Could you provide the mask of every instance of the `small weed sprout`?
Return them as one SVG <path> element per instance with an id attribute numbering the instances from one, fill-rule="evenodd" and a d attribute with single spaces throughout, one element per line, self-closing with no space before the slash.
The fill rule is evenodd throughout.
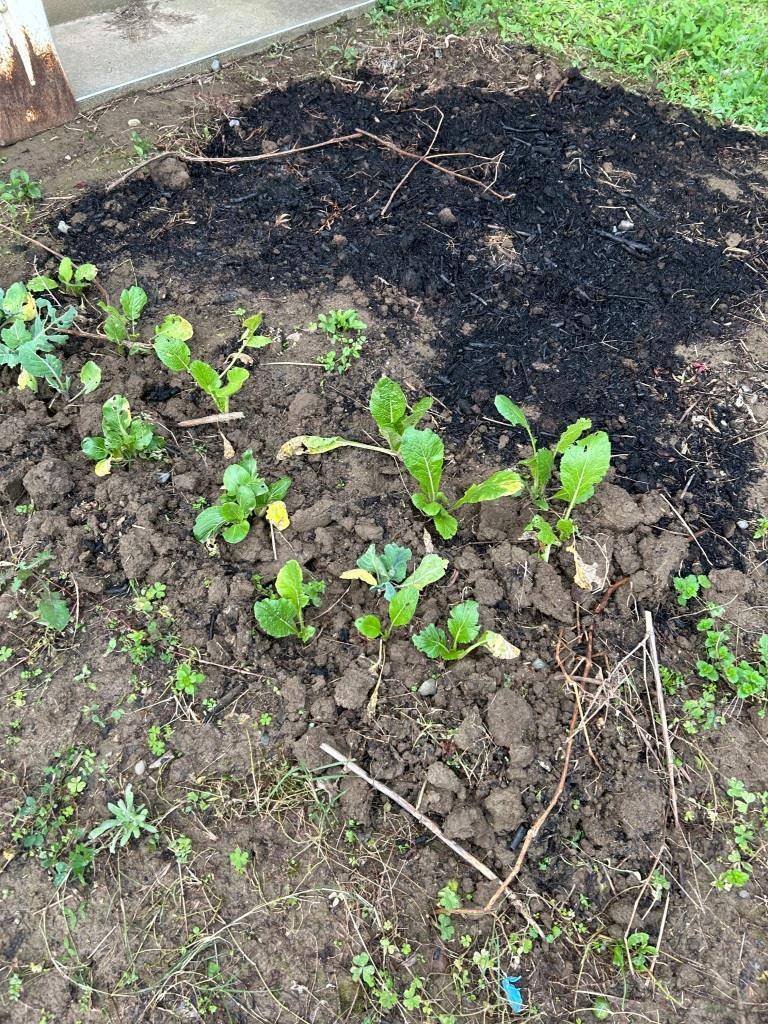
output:
<path id="1" fill-rule="evenodd" d="M 154 345 L 155 353 L 162 363 L 173 372 L 187 372 L 204 393 L 211 398 L 218 413 L 225 414 L 229 412 L 229 399 L 239 391 L 250 376 L 249 372 L 241 367 L 232 366 L 226 370 L 224 379 L 209 363 L 191 359 L 191 351 L 186 342 L 192 338 L 194 332 L 190 323 L 182 317 L 171 313 L 156 329 Z"/>
<path id="2" fill-rule="evenodd" d="M 26 170 L 19 168 L 14 168 L 10 172 L 7 180 L 0 180 L 0 202 L 13 220 L 18 216 L 20 207 L 27 213 L 33 203 L 39 201 L 42 197 L 42 190 L 39 182 L 33 180 Z"/>
<path id="3" fill-rule="evenodd" d="M 431 624 L 413 637 L 412 641 L 415 647 L 429 658 L 447 661 L 461 660 L 476 649 L 483 648 L 495 658 L 506 660 L 514 659 L 520 655 L 520 650 L 499 634 L 489 630 L 481 631 L 479 623 L 479 607 L 476 601 L 466 601 L 457 605 L 451 610 L 447 623 L 447 632 L 443 629 Z"/>
<path id="4" fill-rule="evenodd" d="M 686 607 L 691 600 L 699 596 L 701 591 L 708 589 L 711 585 L 709 578 L 705 575 L 701 574 L 696 575 L 690 574 L 685 577 L 674 577 L 673 583 L 677 596 L 678 604 L 682 607 Z"/>
<path id="5" fill-rule="evenodd" d="M 190 661 L 183 661 L 177 665 L 174 678 L 172 682 L 172 688 L 174 693 L 192 698 L 194 698 L 200 685 L 204 682 L 206 677 L 202 672 L 195 670 Z"/>
<path id="6" fill-rule="evenodd" d="M 227 467 L 223 476 L 223 493 L 216 504 L 203 509 L 197 516 L 193 529 L 193 535 L 199 542 L 206 542 L 216 537 L 220 532 L 226 543 L 235 544 L 243 541 L 250 531 L 250 519 L 255 516 L 264 516 L 277 530 L 284 530 L 290 523 L 283 499 L 291 487 L 291 478 L 283 477 L 269 485 L 259 474 L 257 462 L 249 448 L 238 462 Z"/>
<path id="7" fill-rule="evenodd" d="M 318 608 L 326 585 L 321 581 L 304 582 L 302 568 L 296 560 L 290 560 L 280 569 L 275 582 L 275 587 L 278 597 L 262 599 L 254 603 L 254 614 L 258 624 L 264 633 L 274 638 L 295 637 L 305 644 L 311 640 L 316 632 L 316 627 L 304 623 L 303 611 L 309 604 Z"/>
<path id="8" fill-rule="evenodd" d="M 331 348 L 323 355 L 318 357 L 317 361 L 327 373 L 345 374 L 350 369 L 353 361 L 358 360 L 367 341 L 366 331 L 367 327 L 353 308 L 345 310 L 331 310 L 326 314 L 319 315 L 315 323 L 310 324 L 310 330 L 322 330 L 330 340 Z"/>
<path id="9" fill-rule="evenodd" d="M 91 830 L 88 837 L 91 841 L 95 840 L 108 833 L 112 834 L 108 848 L 112 854 L 119 846 L 123 848 L 133 839 L 139 839 L 142 833 L 157 834 L 157 828 L 148 821 L 149 809 L 144 805 L 135 805 L 132 784 L 127 784 L 124 796 L 115 803 L 108 803 L 108 808 L 113 817 L 107 819 Z"/>
<path id="10" fill-rule="evenodd" d="M 80 446 L 86 456 L 96 462 L 95 475 L 102 477 L 110 474 L 113 464 L 119 463 L 129 464 L 136 459 L 157 459 L 161 457 L 165 444 L 164 439 L 156 434 L 152 424 L 140 416 L 132 417 L 128 400 L 123 395 L 114 395 L 102 405 L 102 436 L 86 437 Z"/>
<path id="11" fill-rule="evenodd" d="M 249 852 L 242 850 L 239 846 L 230 852 L 229 856 L 230 864 L 237 875 L 245 875 L 248 866 L 249 858 Z"/>

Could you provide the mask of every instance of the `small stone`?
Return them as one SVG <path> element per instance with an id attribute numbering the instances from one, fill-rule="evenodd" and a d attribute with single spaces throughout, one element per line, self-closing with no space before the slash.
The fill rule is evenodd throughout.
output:
<path id="1" fill-rule="evenodd" d="M 171 473 L 167 471 L 157 473 L 156 477 L 158 484 L 165 485 L 169 481 L 171 477 Z"/>
<path id="2" fill-rule="evenodd" d="M 174 157 L 167 157 L 152 164 L 150 168 L 150 175 L 155 184 L 162 188 L 175 192 L 182 191 L 189 187 L 191 180 L 187 167 L 182 161 Z"/>
<path id="3" fill-rule="evenodd" d="M 221 70 L 221 62 L 218 58 L 214 58 L 210 63 L 210 68 L 213 72 L 217 72 Z"/>
<path id="4" fill-rule="evenodd" d="M 532 668 L 536 671 L 541 671 L 546 670 L 549 666 L 548 662 L 541 658 L 538 657 L 533 660 L 532 664 Z"/>
<path id="5" fill-rule="evenodd" d="M 239 119 L 235 118 L 231 118 L 228 123 L 230 127 L 235 129 L 239 128 L 241 123 Z"/>
<path id="6" fill-rule="evenodd" d="M 740 530 L 747 530 L 749 527 L 749 522 L 742 519 L 737 522 L 737 525 Z"/>
<path id="7" fill-rule="evenodd" d="M 57 230 L 64 235 L 68 234 L 71 229 L 65 220 L 60 220 L 57 225 Z"/>
<path id="8" fill-rule="evenodd" d="M 618 225 L 618 230 L 622 232 L 628 231 L 634 228 L 634 222 L 630 219 L 625 218 L 620 221 Z"/>
<path id="9" fill-rule="evenodd" d="M 142 759 L 137 762 L 134 767 L 134 771 L 137 776 L 142 776 L 146 769 L 146 762 Z"/>
<path id="10" fill-rule="evenodd" d="M 454 226 L 457 222 L 457 218 L 449 207 L 444 207 L 438 212 L 437 217 L 438 221 L 444 226 Z"/>
<path id="11" fill-rule="evenodd" d="M 418 694 L 423 697 L 431 697 L 437 692 L 437 682 L 433 679 L 427 679 L 418 687 Z"/>
<path id="12" fill-rule="evenodd" d="M 138 128 L 141 124 L 141 120 L 135 117 L 128 119 L 127 124 L 129 128 Z"/>

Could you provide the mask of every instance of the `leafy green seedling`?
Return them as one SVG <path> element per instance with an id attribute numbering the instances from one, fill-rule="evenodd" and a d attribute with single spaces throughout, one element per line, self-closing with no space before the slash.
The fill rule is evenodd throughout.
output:
<path id="1" fill-rule="evenodd" d="M 0 181 L 0 203 L 6 204 L 12 217 L 16 216 L 18 207 L 29 204 L 42 198 L 42 192 L 39 182 L 33 180 L 25 169 L 15 168 L 10 171 L 8 180 Z"/>
<path id="2" fill-rule="evenodd" d="M 278 597 L 259 600 L 254 605 L 254 614 L 260 628 L 268 635 L 275 638 L 296 637 L 303 643 L 308 643 L 316 633 L 316 627 L 304 624 L 303 610 L 310 604 L 318 608 L 326 585 L 321 581 L 304 582 L 302 568 L 296 560 L 290 560 L 280 569 L 275 582 L 275 587 Z"/>
<path id="3" fill-rule="evenodd" d="M 55 347 L 63 345 L 67 338 L 67 333 L 76 319 L 77 311 L 72 305 L 58 310 L 48 298 L 35 297 L 34 279 L 27 285 L 19 281 L 11 284 L 6 291 L 0 290 L 0 367 L 19 368 L 18 386 L 37 392 L 40 380 L 44 381 L 54 390 L 60 393 L 68 391 L 71 379 L 64 377 L 60 359 L 53 354 Z"/>
<path id="4" fill-rule="evenodd" d="M 132 785 L 128 784 L 123 798 L 114 803 L 108 803 L 108 808 L 113 817 L 104 821 L 89 832 L 89 839 L 94 840 L 107 833 L 111 833 L 110 852 L 114 853 L 118 845 L 122 848 L 132 839 L 139 839 L 142 832 L 150 834 L 157 834 L 157 828 L 148 821 L 149 810 L 145 805 L 135 805 Z"/>
<path id="5" fill-rule="evenodd" d="M 678 603 L 681 607 L 685 607 L 691 600 L 699 596 L 701 590 L 709 589 L 711 585 L 709 578 L 703 574 L 690 574 L 685 577 L 674 577 L 673 583 L 677 596 Z"/>
<path id="6" fill-rule="evenodd" d="M 543 559 L 547 561 L 552 548 L 575 539 L 579 529 L 571 517 L 574 507 L 587 501 L 594 495 L 595 486 L 604 479 L 610 467 L 611 445 L 607 434 L 602 430 L 583 436 L 593 426 L 589 418 L 580 418 L 564 430 L 556 443 L 549 448 L 539 447 L 526 416 L 520 407 L 503 395 L 496 395 L 495 408 L 509 423 L 525 430 L 532 448 L 532 455 L 520 461 L 528 472 L 527 486 L 534 505 L 540 510 L 527 525 L 524 532 L 533 536 L 538 541 Z M 554 525 L 542 514 L 550 511 L 550 501 L 568 502 L 566 511 L 557 515 Z M 547 491 L 556 470 L 561 484 L 554 494 L 548 496 Z"/>
<path id="7" fill-rule="evenodd" d="M 106 337 L 117 345 L 118 350 L 122 355 L 126 350 L 126 345 L 130 354 L 147 346 L 135 344 L 138 337 L 137 323 L 147 303 L 148 299 L 146 292 L 140 286 L 133 286 L 120 292 L 119 307 L 100 301 L 99 306 L 106 315 L 102 328 Z"/>
<path id="8" fill-rule="evenodd" d="M 81 448 L 85 455 L 96 462 L 95 471 L 97 476 L 105 476 L 109 474 L 114 463 L 124 463 L 128 464 L 137 458 L 146 459 L 156 459 L 160 457 L 165 444 L 164 439 L 156 434 L 151 423 L 141 417 L 132 418 L 128 401 L 123 395 L 114 395 L 105 401 L 102 407 L 102 436 L 88 437 L 82 440 Z"/>
<path id="9" fill-rule="evenodd" d="M 382 594 L 388 602 L 394 597 L 398 587 L 414 587 L 419 590 L 443 577 L 449 562 L 432 552 L 424 556 L 416 569 L 406 578 L 408 563 L 411 557 L 410 549 L 391 543 L 384 546 L 383 552 L 379 555 L 373 543 L 356 562 L 357 569 L 349 570 L 341 574 L 342 579 L 360 580 L 367 583 L 375 591 Z"/>
<path id="10" fill-rule="evenodd" d="M 191 698 L 194 698 L 200 685 L 205 681 L 205 674 L 195 669 L 190 661 L 179 662 L 176 668 L 175 676 L 172 682 L 172 688 L 175 693 L 179 694 L 183 694 Z"/>
<path id="11" fill-rule="evenodd" d="M 429 658 L 450 661 L 462 659 L 474 650 L 482 647 L 495 658 L 509 660 L 520 656 L 520 650 L 499 634 L 489 630 L 480 631 L 478 603 L 474 601 L 466 601 L 453 607 L 450 613 L 447 624 L 447 632 L 432 623 L 412 638 L 413 645 Z"/>
<path id="12" fill-rule="evenodd" d="M 762 540 L 768 537 L 768 517 L 764 516 L 760 516 L 755 525 L 752 536 L 754 540 Z"/>
<path id="13" fill-rule="evenodd" d="M 326 314 L 319 315 L 317 322 L 310 324 L 310 330 L 322 330 L 329 338 L 332 347 L 324 354 L 316 359 L 322 365 L 326 373 L 344 374 L 350 369 L 353 361 L 359 359 L 367 339 L 365 332 L 368 328 L 353 308 L 345 310 L 331 310 Z"/>
<path id="14" fill-rule="evenodd" d="M 216 370 L 209 364 L 200 360 L 192 360 L 190 348 L 186 343 L 193 335 L 193 329 L 190 323 L 182 317 L 171 313 L 156 329 L 154 349 L 161 362 L 168 368 L 174 372 L 184 371 L 190 374 L 200 389 L 212 398 L 218 413 L 229 413 L 229 399 L 239 391 L 250 376 L 249 372 L 241 367 L 230 367 L 226 372 L 224 381 Z"/>
<path id="15" fill-rule="evenodd" d="M 100 366 L 93 361 L 89 360 L 81 367 L 79 375 L 79 380 L 82 386 L 80 390 L 68 400 L 70 403 L 75 401 L 84 395 L 92 393 L 100 386 L 102 378 L 102 372 Z"/>
<path id="16" fill-rule="evenodd" d="M 47 590 L 37 601 L 34 617 L 39 624 L 55 632 L 62 632 L 70 622 L 71 615 L 69 607 L 64 599 L 58 594 Z"/>
<path id="17" fill-rule="evenodd" d="M 98 269 L 93 263 L 86 263 L 77 265 L 68 257 L 64 257 L 59 264 L 58 273 L 58 284 L 63 292 L 79 298 L 83 293 L 96 278 L 98 274 Z"/>
<path id="18" fill-rule="evenodd" d="M 231 544 L 239 543 L 249 534 L 250 520 L 254 515 L 265 516 L 279 529 L 284 529 L 289 523 L 283 500 L 291 485 L 291 478 L 283 477 L 269 485 L 259 474 L 257 462 L 249 448 L 238 462 L 227 467 L 223 476 L 223 493 L 216 504 L 203 509 L 197 517 L 193 529 L 193 536 L 202 543 L 221 533 L 225 541 Z"/>

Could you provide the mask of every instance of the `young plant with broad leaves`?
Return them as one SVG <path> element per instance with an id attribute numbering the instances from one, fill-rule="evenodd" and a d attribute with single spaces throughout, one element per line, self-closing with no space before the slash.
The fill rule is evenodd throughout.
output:
<path id="1" fill-rule="evenodd" d="M 90 831 L 88 839 L 92 841 L 110 833 L 109 851 L 114 853 L 118 846 L 125 847 L 131 840 L 140 838 L 142 832 L 149 834 L 157 834 L 158 830 L 148 819 L 150 810 L 144 805 L 136 805 L 133 792 L 132 785 L 128 783 L 123 797 L 116 802 L 106 804 L 113 817 L 104 821 Z"/>
<path id="2" fill-rule="evenodd" d="M 526 526 L 524 532 L 538 540 L 542 557 L 547 561 L 552 548 L 575 540 L 579 528 L 572 517 L 574 508 L 592 498 L 596 487 L 606 476 L 610 467 L 611 445 L 607 432 L 599 431 L 587 434 L 593 426 L 589 418 L 580 418 L 565 429 L 555 444 L 549 447 L 540 447 L 523 410 L 504 395 L 496 395 L 495 409 L 511 424 L 522 428 L 527 434 L 533 453 L 519 463 L 527 470 L 527 488 L 533 503 L 539 511 Z M 565 511 L 551 509 L 551 502 L 566 503 Z M 551 483 L 556 475 L 560 486 L 551 494 Z M 554 511 L 554 523 L 546 516 Z"/>
<path id="3" fill-rule="evenodd" d="M 173 372 L 187 372 L 204 393 L 211 397 L 217 411 L 224 414 L 229 412 L 229 399 L 239 391 L 250 376 L 249 372 L 242 367 L 232 366 L 227 369 L 223 378 L 209 363 L 191 358 L 191 351 L 186 342 L 192 338 L 194 332 L 191 324 L 181 316 L 170 314 L 156 329 L 154 348 L 155 352 L 162 363 Z"/>
<path id="4" fill-rule="evenodd" d="M 264 516 L 276 529 L 283 530 L 290 524 L 283 500 L 291 485 L 290 477 L 283 477 L 269 485 L 259 473 L 257 462 L 249 448 L 239 461 L 226 467 L 223 477 L 222 494 L 217 503 L 202 510 L 197 517 L 193 529 L 193 535 L 199 542 L 206 542 L 220 534 L 227 543 L 234 544 L 241 542 L 250 533 L 250 520 L 255 516 Z"/>
<path id="5" fill-rule="evenodd" d="M 96 463 L 95 474 L 101 477 L 109 475 L 114 464 L 129 464 L 136 459 L 160 459 L 165 445 L 164 439 L 156 433 L 152 424 L 142 416 L 133 417 L 127 399 L 121 395 L 113 395 L 102 405 L 102 435 L 84 438 L 81 447 L 86 456 Z"/>
<path id="6" fill-rule="evenodd" d="M 126 351 L 130 354 L 147 349 L 147 345 L 136 342 L 139 336 L 137 325 L 148 300 L 147 293 L 140 287 L 135 285 L 121 292 L 118 307 L 104 302 L 99 302 L 99 307 L 106 315 L 102 328 L 105 336 L 117 346 L 118 351 L 122 356 Z"/>
<path id="7" fill-rule="evenodd" d="M 506 660 L 517 658 L 520 654 L 520 650 L 498 633 L 488 630 L 481 631 L 479 620 L 479 607 L 476 601 L 465 601 L 455 606 L 450 612 L 447 623 L 447 631 L 431 623 L 412 638 L 413 645 L 429 658 L 447 661 L 461 660 L 473 651 L 481 648 L 496 658 Z"/>
<path id="8" fill-rule="evenodd" d="M 36 286 L 34 279 L 27 284 L 15 281 L 6 291 L 0 290 L 0 365 L 19 370 L 17 382 L 19 388 L 37 392 L 41 380 L 59 394 L 69 391 L 71 379 L 64 376 L 61 360 L 53 352 L 67 341 L 67 332 L 76 320 L 77 310 L 73 305 L 58 310 L 49 298 L 36 295 L 43 289 Z"/>
<path id="9" fill-rule="evenodd" d="M 98 274 L 98 268 L 92 263 L 75 264 L 70 257 L 63 257 L 60 262 L 55 278 L 48 275 L 40 275 L 31 279 L 27 285 L 30 290 L 36 292 L 61 290 L 65 294 L 79 298 L 90 285 L 95 281 Z"/>
<path id="10" fill-rule="evenodd" d="M 296 560 L 290 560 L 280 569 L 275 582 L 276 598 L 266 598 L 256 601 L 254 605 L 254 615 L 261 630 L 269 636 L 277 639 L 294 637 L 306 645 L 316 634 L 316 627 L 306 624 L 304 618 L 304 609 L 311 605 L 318 608 L 325 589 L 325 583 L 321 581 L 304 581 L 302 568 Z"/>
<path id="11" fill-rule="evenodd" d="M 515 470 L 499 470 L 480 483 L 471 485 L 458 500 L 452 503 L 441 489 L 441 484 L 445 458 L 444 445 L 440 437 L 430 429 L 417 429 L 417 425 L 431 408 L 432 398 L 423 398 L 410 408 L 401 387 L 389 378 L 383 377 L 375 384 L 370 397 L 369 408 L 381 435 L 390 447 L 371 445 L 337 436 L 329 437 L 302 435 L 288 440 L 278 452 L 278 459 L 285 459 L 300 454 L 312 455 L 321 454 L 343 447 L 358 447 L 400 458 L 417 487 L 411 497 L 413 505 L 432 521 L 437 533 L 445 539 L 453 538 L 459 526 L 452 513 L 467 504 L 493 500 L 518 494 L 523 488 L 522 478 Z"/>

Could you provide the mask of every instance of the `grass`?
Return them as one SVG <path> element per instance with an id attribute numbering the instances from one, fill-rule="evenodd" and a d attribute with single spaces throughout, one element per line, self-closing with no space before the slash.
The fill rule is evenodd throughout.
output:
<path id="1" fill-rule="evenodd" d="M 414 16 L 428 25 L 445 24 L 456 32 L 495 27 L 504 39 L 516 39 L 551 50 L 592 69 L 603 69 L 636 81 L 654 84 L 668 100 L 757 131 L 768 131 L 768 33 L 764 0 L 705 0 L 701 3 L 682 0 L 561 0 L 380 0 L 379 14 Z"/>

